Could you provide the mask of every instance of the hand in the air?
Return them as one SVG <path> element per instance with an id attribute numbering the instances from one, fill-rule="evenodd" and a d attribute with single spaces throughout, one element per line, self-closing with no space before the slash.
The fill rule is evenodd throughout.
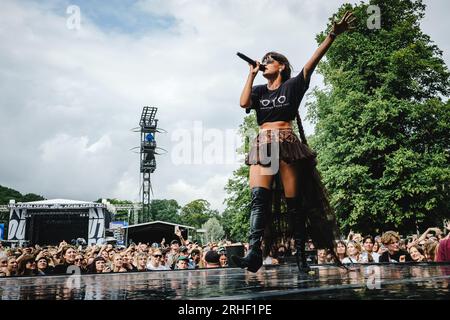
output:
<path id="1" fill-rule="evenodd" d="M 348 11 L 346 11 L 343 17 L 340 22 L 333 21 L 333 25 L 333 29 L 332 29 L 335 34 L 338 35 L 346 31 L 355 29 L 356 27 L 352 24 L 355 20 L 356 22 L 356 17 L 354 17 L 352 12 Z"/>

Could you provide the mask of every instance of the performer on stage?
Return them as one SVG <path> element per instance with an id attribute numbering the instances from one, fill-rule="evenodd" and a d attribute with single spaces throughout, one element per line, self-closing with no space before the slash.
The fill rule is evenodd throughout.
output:
<path id="1" fill-rule="evenodd" d="M 291 65 L 285 56 L 276 52 L 270 52 L 264 55 L 261 63 L 266 67 L 262 74 L 267 80 L 267 84 L 253 86 L 253 82 L 260 68 L 260 62 L 254 68 L 250 63 L 250 72 L 240 98 L 240 106 L 249 110 L 254 108 L 260 129 L 259 134 L 252 143 L 251 148 L 246 158 L 246 164 L 250 166 L 251 209 L 250 222 L 249 251 L 244 258 L 233 256 L 232 258 L 237 265 L 254 273 L 262 266 L 263 256 L 261 246 L 264 235 L 264 247 L 270 249 L 271 245 L 280 238 L 292 234 L 295 240 L 297 264 L 301 272 L 309 271 L 305 255 L 305 244 L 307 233 L 314 242 L 316 247 L 330 249 L 333 255 L 334 240 L 338 239 L 337 225 L 318 172 L 316 168 L 316 154 L 308 147 L 298 111 L 299 105 L 309 85 L 311 74 L 338 34 L 355 28 L 349 25 L 356 20 L 352 13 L 347 11 L 340 22 L 334 22 L 332 30 L 297 76 L 291 78 Z M 282 186 L 287 212 L 282 212 L 280 203 L 281 193 L 276 193 Z M 296 117 L 301 140 L 293 131 L 292 122 Z M 270 160 L 265 159 L 268 155 Z"/>

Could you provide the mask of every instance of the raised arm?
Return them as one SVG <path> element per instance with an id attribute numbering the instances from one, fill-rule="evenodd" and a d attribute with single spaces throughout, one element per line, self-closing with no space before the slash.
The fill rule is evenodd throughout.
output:
<path id="1" fill-rule="evenodd" d="M 175 230 L 175 234 L 179 237 L 181 245 L 184 246 L 185 246 L 185 241 L 182 235 L 181 230 L 177 227 Z"/>
<path id="2" fill-rule="evenodd" d="M 333 30 L 329 33 L 325 39 L 316 50 L 313 55 L 308 61 L 305 65 L 303 69 L 304 74 L 304 78 L 307 79 L 311 76 L 314 70 L 321 59 L 325 54 L 337 36 L 345 31 L 354 29 L 356 27 L 349 25 L 356 20 L 352 12 L 346 11 L 343 17 L 339 23 L 333 22 Z"/>
<path id="3" fill-rule="evenodd" d="M 412 246 L 420 244 L 420 242 L 426 240 L 428 234 L 432 232 L 433 231 L 437 234 L 441 233 L 440 229 L 438 228 L 428 228 L 419 238 L 413 241 L 407 245 L 408 250 Z"/>

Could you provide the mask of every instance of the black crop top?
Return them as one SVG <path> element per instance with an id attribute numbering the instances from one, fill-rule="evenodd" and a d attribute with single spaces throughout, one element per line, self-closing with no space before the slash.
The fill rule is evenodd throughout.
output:
<path id="1" fill-rule="evenodd" d="M 258 125 L 261 125 L 266 122 L 283 121 L 290 121 L 295 119 L 301 101 L 309 86 L 309 79 L 304 79 L 303 68 L 300 73 L 295 77 L 289 79 L 280 85 L 279 89 L 273 90 L 269 90 L 266 85 L 257 85 L 252 87 L 251 99 L 252 105 L 245 110 L 248 114 L 252 108 L 256 110 L 257 120 Z"/>

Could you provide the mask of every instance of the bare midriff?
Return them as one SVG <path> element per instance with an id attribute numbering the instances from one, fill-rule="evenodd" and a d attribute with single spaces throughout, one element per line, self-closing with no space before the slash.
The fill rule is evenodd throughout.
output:
<path id="1" fill-rule="evenodd" d="M 261 125 L 260 126 L 260 130 L 286 129 L 291 128 L 292 128 L 292 124 L 291 121 L 276 121 L 272 122 L 266 122 Z"/>

